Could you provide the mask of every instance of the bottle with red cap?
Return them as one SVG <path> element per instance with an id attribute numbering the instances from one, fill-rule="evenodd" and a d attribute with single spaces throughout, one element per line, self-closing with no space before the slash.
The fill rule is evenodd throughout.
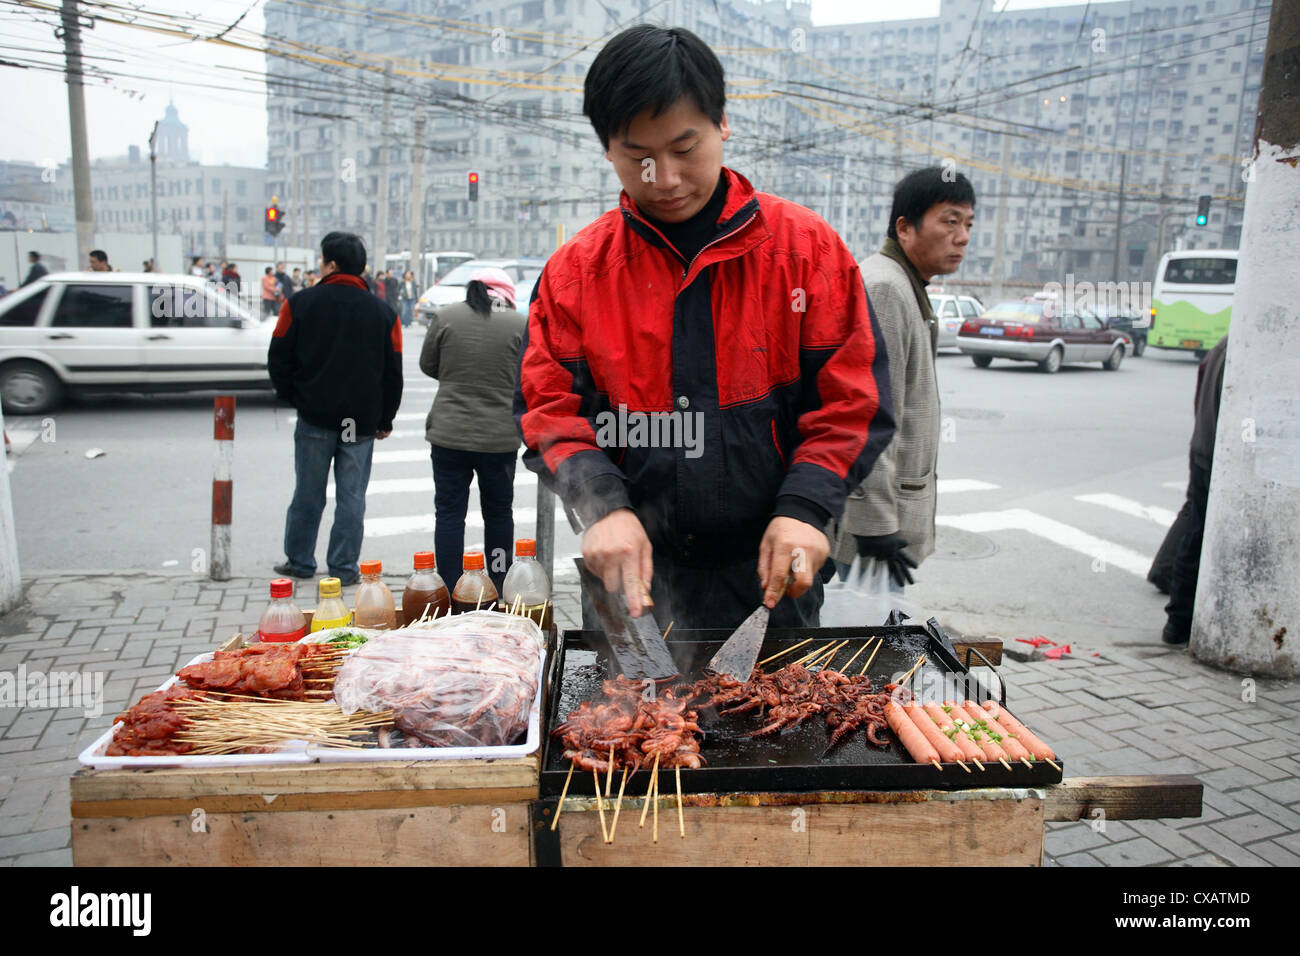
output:
<path id="1" fill-rule="evenodd" d="M 408 625 L 424 616 L 431 618 L 444 616 L 450 612 L 451 599 L 446 584 L 436 570 L 435 552 L 421 551 L 414 554 L 413 561 L 414 571 L 407 581 L 402 598 L 403 614 Z"/>
<path id="2" fill-rule="evenodd" d="M 391 590 L 381 581 L 382 564 L 379 560 L 361 561 L 360 566 L 361 579 L 356 596 L 356 609 L 353 623 L 358 627 L 381 629 L 393 629 L 397 628 L 395 604 Z"/>
<path id="3" fill-rule="evenodd" d="M 498 591 L 485 570 L 484 553 L 480 551 L 465 551 L 463 559 L 463 572 L 452 591 L 451 600 L 453 613 L 495 608 L 498 602 Z"/>
<path id="4" fill-rule="evenodd" d="M 515 558 L 503 582 L 500 610 L 519 614 L 530 617 L 544 629 L 551 628 L 553 619 L 550 597 L 550 582 L 544 570 L 536 559 L 536 540 L 524 538 L 515 540 Z"/>
<path id="5" fill-rule="evenodd" d="M 307 622 L 304 614 L 293 601 L 293 583 L 288 577 L 271 580 L 270 587 L 271 602 L 260 617 L 255 642 L 277 643 L 298 641 L 307 634 Z"/>

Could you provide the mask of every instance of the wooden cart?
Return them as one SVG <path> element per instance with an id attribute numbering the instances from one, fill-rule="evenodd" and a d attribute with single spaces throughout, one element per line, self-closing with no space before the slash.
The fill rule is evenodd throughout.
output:
<path id="1" fill-rule="evenodd" d="M 275 767 L 135 770 L 79 770 L 71 780 L 71 838 L 75 865 L 490 865 L 494 866 L 657 865 L 1040 865 L 1046 821 L 1094 820 L 1100 809 L 1107 820 L 1201 816 L 1202 785 L 1193 777 L 1176 775 L 1069 778 L 1051 787 L 1019 789 L 706 793 L 685 794 L 681 819 L 687 838 L 681 838 L 671 776 L 662 776 L 657 843 L 653 842 L 653 813 L 638 827 L 644 796 L 626 794 L 612 845 L 604 843 L 600 811 L 593 798 L 569 796 L 553 830 L 557 798 L 539 799 L 540 754 L 510 759 L 463 761 L 398 761 L 368 764 L 306 764 Z M 1001 646 L 974 645 L 998 663 Z M 605 806 L 606 828 L 612 823 L 612 807 Z"/>

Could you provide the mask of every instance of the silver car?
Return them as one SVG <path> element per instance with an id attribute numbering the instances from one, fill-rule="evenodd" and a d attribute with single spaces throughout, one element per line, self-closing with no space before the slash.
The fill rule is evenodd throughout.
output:
<path id="1" fill-rule="evenodd" d="M 963 321 L 982 315 L 985 310 L 981 302 L 976 298 L 971 296 L 937 293 L 929 293 L 931 305 L 939 324 L 939 330 L 937 347 L 942 348 L 957 347 L 957 336 Z"/>

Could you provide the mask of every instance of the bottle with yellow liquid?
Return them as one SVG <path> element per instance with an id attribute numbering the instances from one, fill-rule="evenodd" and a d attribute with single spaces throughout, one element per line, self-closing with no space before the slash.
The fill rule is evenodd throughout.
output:
<path id="1" fill-rule="evenodd" d="M 502 611 L 513 612 L 530 617 L 545 631 L 553 626 L 553 615 L 550 597 L 550 583 L 545 572 L 536 559 L 536 539 L 517 539 L 514 560 L 503 582 L 501 602 L 497 608 Z"/>
<path id="2" fill-rule="evenodd" d="M 352 620 L 351 612 L 341 598 L 341 581 L 336 577 L 325 577 L 319 583 L 319 602 L 315 610 L 311 626 L 311 632 L 332 628 L 348 626 Z"/>

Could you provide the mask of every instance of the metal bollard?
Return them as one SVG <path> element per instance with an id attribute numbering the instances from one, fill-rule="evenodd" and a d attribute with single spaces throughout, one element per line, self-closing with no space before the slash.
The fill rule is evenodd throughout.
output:
<path id="1" fill-rule="evenodd" d="M 212 490 L 212 517 L 210 575 L 211 579 L 221 581 L 230 579 L 230 561 L 233 483 L 232 479 L 235 412 L 235 396 L 225 395 L 214 398 L 214 438 L 217 444 L 217 449 Z"/>

